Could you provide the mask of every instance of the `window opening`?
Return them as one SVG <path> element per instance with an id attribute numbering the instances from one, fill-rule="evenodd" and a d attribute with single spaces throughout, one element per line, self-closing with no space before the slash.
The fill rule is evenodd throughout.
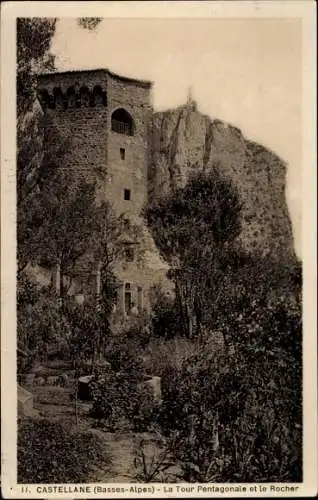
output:
<path id="1" fill-rule="evenodd" d="M 127 315 L 129 315 L 131 314 L 132 304 L 132 295 L 130 291 L 129 292 L 125 292 L 125 311 Z"/>
<path id="2" fill-rule="evenodd" d="M 111 120 L 111 127 L 112 131 L 125 135 L 130 135 L 130 136 L 134 135 L 134 124 L 133 120 L 131 116 L 125 109 L 121 108 L 116 110 L 112 115 Z"/>
<path id="3" fill-rule="evenodd" d="M 140 311 L 143 309 L 143 291 L 142 287 L 138 286 L 138 307 Z"/>
<path id="4" fill-rule="evenodd" d="M 130 189 L 124 189 L 124 200 L 129 201 L 131 198 L 131 193 Z"/>
<path id="5" fill-rule="evenodd" d="M 120 156 L 123 161 L 125 158 L 125 150 L 124 148 L 120 148 Z"/>

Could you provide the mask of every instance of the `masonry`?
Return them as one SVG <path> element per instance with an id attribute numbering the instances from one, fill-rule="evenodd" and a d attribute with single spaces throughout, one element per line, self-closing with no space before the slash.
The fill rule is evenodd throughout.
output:
<path id="1" fill-rule="evenodd" d="M 143 224 L 140 214 L 147 201 L 148 188 L 147 183 L 149 161 L 150 157 L 149 134 L 153 113 L 151 105 L 151 82 L 122 77 L 105 69 L 98 70 L 59 72 L 38 76 L 38 95 L 43 111 L 49 119 L 47 122 L 55 125 L 61 133 L 71 130 L 69 153 L 63 160 L 66 168 L 70 167 L 88 180 L 93 177 L 97 182 L 96 201 L 109 200 L 117 216 L 125 221 L 121 242 L 122 248 L 122 259 L 117 263 L 116 272 L 120 284 L 117 307 L 120 312 L 129 315 L 133 308 L 139 312 L 149 307 L 149 290 L 155 281 L 164 279 L 167 267 L 158 256 L 148 265 L 142 257 L 149 247 L 154 251 L 154 247 L 149 240 L 150 236 Z M 99 288 L 99 275 L 97 269 L 92 269 L 90 276 L 85 276 L 86 290 L 91 290 L 95 282 L 96 292 Z M 85 286 L 83 294 L 82 279 L 71 290 L 76 295 L 81 294 L 85 301 Z M 138 225 L 140 229 L 138 238 L 132 227 Z"/>

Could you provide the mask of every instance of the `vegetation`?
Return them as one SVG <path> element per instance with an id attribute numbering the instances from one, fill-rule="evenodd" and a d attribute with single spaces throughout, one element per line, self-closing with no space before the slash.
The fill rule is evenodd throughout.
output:
<path id="1" fill-rule="evenodd" d="M 199 333 L 205 318 L 205 311 L 211 302 L 213 291 L 218 288 L 221 278 L 224 261 L 229 254 L 229 250 L 240 230 L 240 206 L 236 190 L 228 180 L 220 177 L 219 169 L 215 168 L 207 174 L 200 173 L 190 179 L 184 189 L 178 189 L 169 197 L 161 200 L 147 210 L 146 215 L 157 245 L 165 258 L 172 266 L 171 275 L 175 285 L 176 297 L 176 306 L 179 311 L 179 322 L 185 335 L 190 338 Z M 213 276 L 210 275 L 213 268 Z"/>
<path id="2" fill-rule="evenodd" d="M 74 431 L 74 428 L 45 420 L 31 420 L 27 419 L 19 422 L 18 431 L 18 482 L 22 484 L 39 483 L 81 483 L 88 482 L 95 467 L 108 467 L 110 460 L 109 454 L 96 435 L 89 433 Z"/>
<path id="3" fill-rule="evenodd" d="M 205 350 L 189 359 L 179 370 L 168 369 L 163 376 L 164 402 L 160 418 L 163 431 L 171 437 L 170 445 L 183 471 L 183 479 L 187 481 L 223 481 L 227 482 L 258 481 L 301 481 L 301 429 L 302 415 L 301 392 L 301 314 L 297 307 L 293 311 L 288 303 L 282 301 L 270 309 L 255 303 L 253 314 L 237 318 L 232 337 L 233 355 L 229 356 L 208 357 Z"/>
<path id="4" fill-rule="evenodd" d="M 295 261 L 281 263 L 273 257 L 245 252 L 237 238 L 241 229 L 241 209 L 238 193 L 230 180 L 221 176 L 219 166 L 190 178 L 187 184 L 148 208 L 145 214 L 158 248 L 171 267 L 170 277 L 174 284 L 175 296 L 168 299 L 161 289 L 154 290 L 152 316 L 143 318 L 114 334 L 110 320 L 117 290 L 114 267 L 120 251 L 118 243 L 123 221 L 117 220 L 108 204 L 95 205 L 95 184 L 75 180 L 72 170 L 63 168 L 69 148 L 68 137 L 61 138 L 53 124 L 45 128 L 35 97 L 35 72 L 41 68 L 53 67 L 54 59 L 50 53 L 50 42 L 57 24 L 55 19 L 20 19 L 18 23 L 18 159 L 17 163 L 18 237 L 18 338 L 31 353 L 29 365 L 21 367 L 21 375 L 25 374 L 33 361 L 71 361 L 74 368 L 85 367 L 85 374 L 93 373 L 92 385 L 93 403 L 90 416 L 101 429 L 115 432 L 124 430 L 139 432 L 159 430 L 162 438 L 159 454 L 147 460 L 144 441 L 136 451 L 136 479 L 147 481 L 167 479 L 172 463 L 178 467 L 178 479 L 191 482 L 302 481 L 302 364 L 301 265 Z M 93 465 L 106 459 L 95 436 L 70 429 L 66 422 L 54 423 L 49 420 L 24 420 L 19 423 L 19 482 L 83 482 L 88 480 Z M 78 306 L 69 296 L 69 289 L 84 261 L 88 267 L 100 263 L 101 285 L 99 300 Z M 26 272 L 30 263 L 48 267 L 59 266 L 61 279 L 57 302 L 51 287 L 36 287 Z M 162 404 L 156 402 L 154 396 L 144 383 L 145 374 L 159 375 L 162 380 Z M 78 23 L 86 29 L 95 29 L 100 20 L 96 18 L 82 18 Z M 105 363 L 104 372 L 94 370 L 94 362 L 101 358 Z"/>

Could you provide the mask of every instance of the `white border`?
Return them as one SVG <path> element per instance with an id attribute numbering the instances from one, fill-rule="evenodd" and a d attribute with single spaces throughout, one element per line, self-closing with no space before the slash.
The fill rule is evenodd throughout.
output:
<path id="1" fill-rule="evenodd" d="M 304 482 L 297 493 L 281 493 L 282 496 L 314 496 L 317 492 L 317 389 L 316 284 L 317 280 L 316 263 L 316 109 L 316 22 L 315 1 L 297 0 L 291 1 L 281 1 L 171 2 L 9 2 L 2 4 L 1 30 L 1 172 L 1 343 L 2 366 L 1 370 L 2 434 L 2 494 L 7 498 L 94 498 L 115 497 L 117 495 L 63 493 L 37 493 L 35 486 L 29 486 L 29 493 L 22 494 L 21 487 L 16 486 L 16 388 L 16 310 L 15 287 L 16 265 L 15 206 L 15 161 L 16 139 L 15 112 L 15 32 L 16 18 L 37 16 L 50 17 L 76 17 L 93 16 L 113 18 L 199 18 L 214 17 L 219 18 L 302 17 L 303 31 L 303 176 L 302 218 L 303 222 L 302 251 L 304 278 Z M 186 496 L 176 492 L 176 486 L 172 493 L 163 490 L 164 485 L 154 485 L 153 497 L 169 497 Z M 223 493 L 229 496 L 279 496 L 267 490 L 244 494 Z M 147 497 L 150 493 L 126 494 L 126 498 Z M 188 496 L 219 496 L 206 494 L 198 495 L 195 489 Z M 124 488 L 129 488 L 130 484 L 124 484 Z"/>

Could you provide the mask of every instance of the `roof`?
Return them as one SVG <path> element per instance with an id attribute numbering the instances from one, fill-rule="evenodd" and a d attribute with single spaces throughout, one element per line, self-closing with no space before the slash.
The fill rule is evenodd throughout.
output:
<path id="1" fill-rule="evenodd" d="M 147 80 L 139 79 L 134 78 L 117 74 L 113 72 L 106 68 L 97 68 L 95 69 L 74 69 L 65 71 L 61 71 L 47 72 L 38 74 L 38 78 L 50 77 L 68 75 L 79 73 L 84 74 L 89 74 L 98 72 L 102 72 L 107 74 L 113 78 L 131 83 L 148 87 L 151 87 L 153 84 L 153 82 Z"/>

